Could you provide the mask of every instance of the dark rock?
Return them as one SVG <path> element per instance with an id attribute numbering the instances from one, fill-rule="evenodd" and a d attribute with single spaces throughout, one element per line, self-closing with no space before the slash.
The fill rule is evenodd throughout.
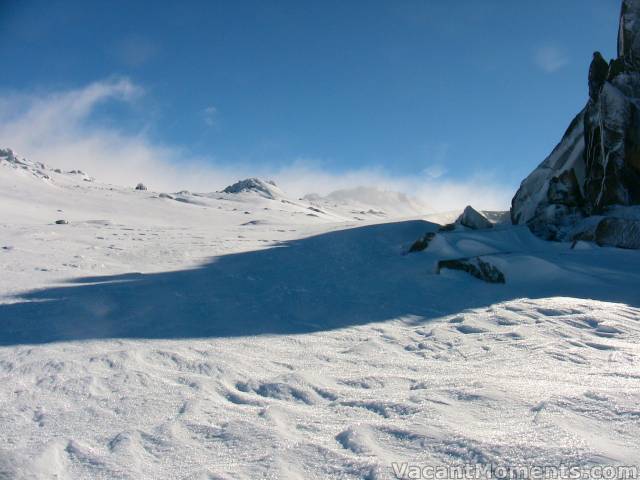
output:
<path id="1" fill-rule="evenodd" d="M 637 120 L 638 113 L 634 103 L 635 97 L 640 98 L 640 78 L 633 79 L 632 92 L 634 98 L 628 97 L 621 89 L 631 78 L 626 73 L 617 77 L 613 83 L 606 82 L 602 88 L 598 102 L 589 102 L 585 114 L 585 146 L 584 159 L 585 177 L 583 185 L 585 202 L 585 214 L 601 213 L 606 207 L 613 205 L 632 205 L 640 203 L 640 149 L 637 130 L 640 125 Z"/>
<path id="2" fill-rule="evenodd" d="M 55 224 L 61 225 L 65 225 L 69 223 L 68 221 L 63 219 L 60 219 L 55 221 Z"/>
<path id="3" fill-rule="evenodd" d="M 428 246 L 435 236 L 437 234 L 434 232 L 428 232 L 425 236 L 418 240 L 413 243 L 409 249 L 409 253 L 424 251 Z"/>
<path id="4" fill-rule="evenodd" d="M 624 72 L 624 62 L 621 58 L 617 58 L 611 60 L 609 64 L 608 74 L 607 76 L 607 80 L 611 81 L 615 78 L 620 74 Z"/>
<path id="5" fill-rule="evenodd" d="M 456 227 L 456 224 L 454 223 L 448 223 L 450 224 L 446 224 L 439 227 L 438 231 L 441 232 L 447 232 L 454 231 Z"/>
<path id="6" fill-rule="evenodd" d="M 574 119 L 560 142 L 552 152 L 522 183 L 512 201 L 511 216 L 513 224 L 526 224 L 536 235 L 553 240 L 571 240 L 582 224 L 595 215 L 611 216 L 612 207 L 640 205 L 640 0 L 623 0 L 620 18 L 618 45 L 618 57 L 607 64 L 598 51 L 594 53 L 589 72 L 589 98 L 585 107 Z"/>
<path id="7" fill-rule="evenodd" d="M 493 224 L 483 215 L 474 209 L 470 206 L 467 206 L 462 213 L 458 218 L 455 223 L 459 224 L 472 229 L 479 229 L 492 228 Z"/>
<path id="8" fill-rule="evenodd" d="M 624 61 L 625 67 L 636 70 L 640 69 L 640 3 L 636 0 L 623 0 L 621 10 L 618 34 L 617 51 L 617 56 Z"/>
<path id="9" fill-rule="evenodd" d="M 439 260 L 437 267 L 437 274 L 443 269 L 461 270 L 468 273 L 475 277 L 488 283 L 499 283 L 504 284 L 506 280 L 504 274 L 496 267 L 478 257 L 467 258 L 448 260 Z"/>
<path id="10" fill-rule="evenodd" d="M 605 218 L 599 222 L 595 231 L 594 239 L 598 245 L 605 246 L 611 246 L 629 249 L 640 249 L 640 220 L 619 218 Z"/>
<path id="11" fill-rule="evenodd" d="M 571 248 L 573 249 L 579 241 L 592 242 L 595 240 L 595 230 L 586 229 L 588 230 L 581 231 L 573 235 L 572 239 L 571 237 L 572 243 Z"/>
<path id="12" fill-rule="evenodd" d="M 589 70 L 588 78 L 589 92 L 590 99 L 596 100 L 603 85 L 608 76 L 609 66 L 599 51 L 594 52 L 592 61 Z"/>
<path id="13" fill-rule="evenodd" d="M 565 170 L 558 176 L 552 177 L 549 183 L 547 194 L 547 201 L 551 204 L 565 205 L 571 207 L 578 207 L 584 203 L 576 175 L 574 170 Z"/>

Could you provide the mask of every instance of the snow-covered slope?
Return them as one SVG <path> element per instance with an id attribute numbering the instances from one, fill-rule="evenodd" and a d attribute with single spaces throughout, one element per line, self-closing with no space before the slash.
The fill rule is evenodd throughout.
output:
<path id="1" fill-rule="evenodd" d="M 412 242 L 438 226 L 421 219 L 405 220 L 374 215 L 354 219 L 347 201 L 340 207 L 279 196 L 274 200 L 252 192 L 199 194 L 144 191 L 104 184 L 81 175 L 37 167 L 43 176 L 4 160 L 0 172 L 0 479 L 250 479 L 376 479 L 395 478 L 391 463 L 434 464 L 554 465 L 637 464 L 640 390 L 639 252 L 597 247 L 579 241 L 575 247 L 541 241 L 526 228 L 500 224 L 489 230 L 457 230 L 435 235 L 425 252 L 406 254 Z M 506 285 L 489 285 L 459 271 L 435 272 L 438 260 L 478 256 L 495 265 L 505 274 Z"/>
<path id="2" fill-rule="evenodd" d="M 378 188 L 361 186 L 356 188 L 337 190 L 325 196 L 314 194 L 305 195 L 304 199 L 324 208 L 333 209 L 340 209 L 344 212 L 359 216 L 375 215 L 381 218 L 413 217 L 423 215 L 432 210 L 416 199 L 399 192 L 383 190 Z"/>

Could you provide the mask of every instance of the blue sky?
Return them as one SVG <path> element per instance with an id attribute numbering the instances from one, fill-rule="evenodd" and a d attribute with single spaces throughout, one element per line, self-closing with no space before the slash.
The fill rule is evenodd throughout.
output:
<path id="1" fill-rule="evenodd" d="M 614 54 L 620 0 L 511 1 L 507 0 L 300 1 L 206 1 L 201 2 L 0 0 L 0 56 L 4 63 L 0 86 L 0 105 L 5 104 L 5 114 L 0 113 L 0 141 L 27 154 L 41 156 L 48 150 L 56 160 L 94 164 L 85 156 L 95 155 L 103 164 L 116 162 L 119 168 L 136 168 L 135 148 L 150 148 L 145 154 L 177 168 L 181 164 L 230 174 L 286 172 L 293 164 L 338 179 L 364 171 L 377 173 L 368 180 L 428 178 L 456 184 L 481 177 L 506 190 L 515 189 L 524 176 L 548 154 L 587 99 L 587 72 L 592 52 L 597 48 L 608 58 Z M 84 96 L 91 87 L 104 89 L 80 114 L 68 119 L 68 107 L 62 107 L 46 134 L 29 139 L 28 124 L 64 95 Z M 83 158 L 61 159 L 54 140 L 63 138 L 70 144 L 93 136 L 104 145 L 110 137 L 131 145 L 117 161 L 85 146 L 68 152 L 84 152 Z M 31 120 L 24 119 L 27 108 L 32 114 Z"/>

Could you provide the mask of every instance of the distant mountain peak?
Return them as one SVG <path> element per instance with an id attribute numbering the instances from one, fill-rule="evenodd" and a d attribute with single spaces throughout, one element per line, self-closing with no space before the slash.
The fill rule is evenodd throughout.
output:
<path id="1" fill-rule="evenodd" d="M 71 176 L 76 176 L 87 182 L 91 182 L 95 179 L 81 170 L 75 169 L 68 171 L 63 171 L 58 168 L 53 168 L 40 162 L 35 162 L 25 158 L 21 158 L 10 148 L 0 148 L 0 165 L 5 165 L 16 170 L 27 172 L 40 179 L 49 180 L 57 174 Z"/>
<path id="2" fill-rule="evenodd" d="M 246 193 L 255 193 L 270 199 L 275 199 L 283 196 L 283 192 L 279 189 L 273 180 L 264 180 L 254 177 L 241 180 L 225 188 L 222 192 L 231 194 Z"/>

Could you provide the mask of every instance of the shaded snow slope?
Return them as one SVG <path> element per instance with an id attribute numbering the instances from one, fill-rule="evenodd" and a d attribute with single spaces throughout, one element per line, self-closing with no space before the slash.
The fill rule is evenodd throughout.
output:
<path id="1" fill-rule="evenodd" d="M 67 280 L 62 285 L 19 294 L 0 309 L 4 330 L 0 344 L 24 344 L 97 338 L 189 338 L 301 333 L 334 329 L 410 316 L 428 319 L 515 298 L 541 298 L 558 295 L 631 302 L 637 298 L 634 287 L 611 287 L 610 280 L 616 277 L 633 286 L 638 283 L 640 269 L 640 257 L 632 253 L 615 250 L 603 253 L 597 248 L 572 250 L 566 245 L 553 245 L 535 238 L 526 227 L 499 227 L 489 232 L 460 231 L 437 235 L 423 254 L 405 255 L 412 239 L 437 226 L 421 220 L 338 230 L 277 244 L 268 248 L 221 255 L 194 267 L 165 272 L 133 273 L 111 276 L 91 276 Z M 438 260 L 475 257 L 487 258 L 505 274 L 509 288 L 495 288 L 452 273 L 435 274 Z"/>
<path id="2" fill-rule="evenodd" d="M 170 193 L 143 191 L 86 181 L 74 174 L 54 173 L 47 179 L 6 164 L 0 172 L 0 478 L 17 479 L 324 479 L 392 479 L 391 461 L 424 464 L 584 465 L 639 462 L 640 342 L 640 252 L 597 247 L 579 241 L 576 246 L 542 241 L 523 226 L 498 225 L 488 230 L 460 230 L 436 234 L 424 252 L 407 254 L 410 244 L 438 226 L 421 219 L 374 224 L 383 217 L 353 215 L 349 203 L 338 207 L 285 198 L 272 200 L 259 195 Z M 455 270 L 435 274 L 438 260 L 478 256 L 490 261 L 506 275 L 506 285 L 489 285 Z M 68 225 L 54 225 L 56 219 L 68 219 Z"/>

